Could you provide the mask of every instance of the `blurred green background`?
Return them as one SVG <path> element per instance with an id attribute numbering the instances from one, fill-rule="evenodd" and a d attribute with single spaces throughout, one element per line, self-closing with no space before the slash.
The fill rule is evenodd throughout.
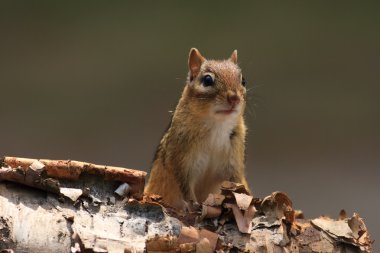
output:
<path id="1" fill-rule="evenodd" d="M 239 60 L 250 89 L 249 111 L 246 116 L 249 129 L 247 151 L 247 172 L 250 184 L 256 196 L 263 197 L 277 190 L 288 192 L 296 208 L 304 210 L 306 217 L 315 217 L 323 213 L 336 218 L 342 207 L 351 215 L 354 210 L 365 218 L 373 239 L 380 241 L 380 221 L 378 217 L 380 205 L 380 83 L 380 4 L 374 1 L 298 1 L 290 2 L 216 1 L 212 2 L 180 1 L 97 2 L 35 1 L 0 1 L 0 155 L 57 159 L 72 159 L 148 170 L 157 144 L 170 119 L 169 111 L 174 109 L 183 88 L 187 72 L 187 57 L 190 47 L 196 47 L 208 58 L 227 58 L 235 48 L 239 53 Z"/>

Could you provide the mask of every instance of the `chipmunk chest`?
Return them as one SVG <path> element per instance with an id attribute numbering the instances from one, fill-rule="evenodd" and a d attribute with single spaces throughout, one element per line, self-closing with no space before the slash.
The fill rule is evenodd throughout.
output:
<path id="1" fill-rule="evenodd" d="M 225 167 L 228 167 L 230 161 L 232 146 L 230 135 L 232 127 L 219 126 L 213 129 L 201 141 L 196 149 L 193 154 L 193 160 L 192 169 L 197 175 L 201 176 L 205 174 L 218 176 L 218 174 L 223 175 Z"/>

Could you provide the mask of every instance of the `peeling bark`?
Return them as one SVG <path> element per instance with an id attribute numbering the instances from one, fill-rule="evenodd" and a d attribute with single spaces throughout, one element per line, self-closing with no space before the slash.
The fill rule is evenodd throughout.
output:
<path id="1" fill-rule="evenodd" d="M 69 160 L 58 160 L 36 159 L 12 157 L 4 157 L 0 159 L 0 166 L 2 167 L 0 171 L 0 181 L 7 180 L 49 191 L 49 187 L 51 183 L 56 184 L 57 181 L 52 179 L 72 180 L 71 181 L 79 180 L 81 176 L 93 175 L 105 180 L 125 182 L 131 185 L 131 191 L 142 194 L 144 188 L 146 172 L 126 168 L 93 164 L 89 163 Z M 56 186 L 53 186 L 52 192 L 57 192 Z M 43 181 L 49 178 L 47 182 Z"/>
<path id="2" fill-rule="evenodd" d="M 222 186 L 220 194 L 210 194 L 207 200 L 201 205 L 195 205 L 191 213 L 181 213 L 163 203 L 158 195 L 140 196 L 130 191 L 129 185 L 141 187 L 144 172 L 120 168 L 108 171 L 109 167 L 79 162 L 26 159 L 20 158 L 6 158 L 2 160 L 0 174 L 0 208 L 0 252 L 70 252 L 295 252 L 371 252 L 371 243 L 366 226 L 357 213 L 348 219 L 342 211 L 338 221 L 325 217 L 309 220 L 302 218 L 298 211 L 294 210 L 290 199 L 284 193 L 276 192 L 263 199 L 250 197 L 242 185 L 226 181 Z M 46 186 L 48 182 L 54 182 L 53 186 Z M 113 175 L 105 177 L 107 173 Z"/>

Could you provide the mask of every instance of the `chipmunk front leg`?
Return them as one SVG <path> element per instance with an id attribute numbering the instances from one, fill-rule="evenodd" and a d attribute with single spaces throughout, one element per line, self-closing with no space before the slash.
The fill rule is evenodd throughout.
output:
<path id="1" fill-rule="evenodd" d="M 192 175 L 190 173 L 187 169 L 181 169 L 176 172 L 177 181 L 180 182 L 180 189 L 183 196 L 184 200 L 190 201 L 197 202 L 197 198 L 195 192 L 195 180 L 194 182 L 195 177 Z"/>
<path id="2" fill-rule="evenodd" d="M 245 125 L 243 123 L 238 125 L 239 126 L 233 130 L 234 134 L 231 138 L 231 146 L 232 148 L 229 160 L 229 165 L 228 170 L 230 173 L 230 181 L 240 183 L 242 183 L 249 192 L 250 192 L 249 186 L 245 174 L 245 167 L 244 160 L 245 146 L 244 144 L 246 129 Z"/>
<path id="3" fill-rule="evenodd" d="M 185 211 L 190 212 L 193 210 L 194 210 L 194 205 L 197 205 L 198 203 L 196 195 L 194 189 L 195 189 L 194 185 L 195 184 L 190 181 L 186 181 L 188 182 L 187 184 L 185 183 L 181 184 L 180 187 L 183 197 L 182 204 L 183 202 L 183 208 L 181 208 Z M 180 181 L 183 182 L 187 182 L 185 181 Z"/>
<path id="4" fill-rule="evenodd" d="M 194 187 L 193 187 L 189 184 L 182 186 L 182 190 L 184 197 L 184 199 L 189 200 L 187 201 L 197 202 L 196 193 L 195 195 Z"/>

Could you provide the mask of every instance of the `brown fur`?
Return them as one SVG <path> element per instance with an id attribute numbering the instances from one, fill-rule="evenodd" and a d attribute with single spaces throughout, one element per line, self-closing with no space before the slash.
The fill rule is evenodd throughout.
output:
<path id="1" fill-rule="evenodd" d="M 185 208 L 185 201 L 194 201 L 201 202 L 207 197 L 208 193 L 217 192 L 222 181 L 229 180 L 242 183 L 248 188 L 244 172 L 244 160 L 246 128 L 243 116 L 244 112 L 246 91 L 242 84 L 242 78 L 241 71 L 237 64 L 237 53 L 235 49 L 230 59 L 221 61 L 207 60 L 195 49 L 191 49 L 189 57 L 189 77 L 181 97 L 174 113 L 170 127 L 161 140 L 152 167 L 149 181 L 144 192 L 160 194 L 168 204 L 178 208 Z M 227 97 L 237 96 L 239 100 L 239 110 L 231 114 L 218 113 L 219 108 L 225 108 L 230 106 Z M 202 78 L 208 74 L 214 77 L 214 83 L 212 87 L 203 87 Z"/>

